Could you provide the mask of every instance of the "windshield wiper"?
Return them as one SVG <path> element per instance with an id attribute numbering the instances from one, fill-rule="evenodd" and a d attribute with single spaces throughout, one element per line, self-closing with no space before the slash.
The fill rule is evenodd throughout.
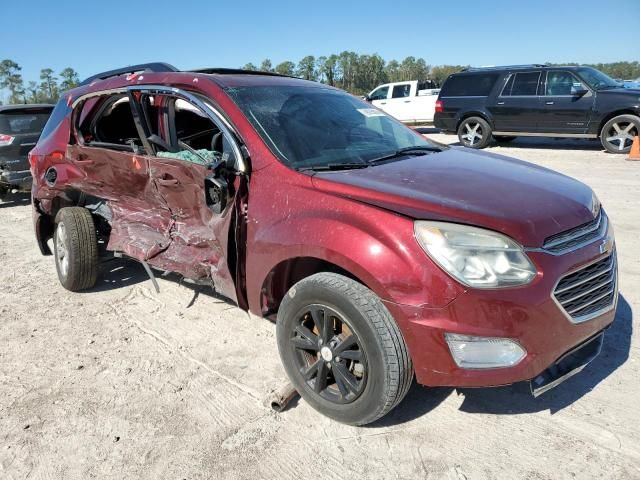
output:
<path id="1" fill-rule="evenodd" d="M 343 170 L 356 169 L 367 168 L 369 165 L 365 163 L 330 163 L 327 164 L 312 166 L 301 167 L 296 170 L 301 171 L 328 171 Z"/>
<path id="2" fill-rule="evenodd" d="M 394 152 L 368 161 L 369 164 L 373 164 L 392 159 L 408 155 L 414 153 L 421 155 L 425 155 L 430 152 L 441 152 L 441 149 L 433 146 L 413 146 L 409 147 L 406 147 L 399 149 Z"/>

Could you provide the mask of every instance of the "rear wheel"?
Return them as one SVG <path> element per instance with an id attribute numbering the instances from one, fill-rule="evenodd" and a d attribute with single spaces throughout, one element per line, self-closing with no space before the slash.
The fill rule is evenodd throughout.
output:
<path id="1" fill-rule="evenodd" d="M 463 120 L 459 127 L 457 132 L 460 143 L 464 146 L 469 148 L 480 149 L 485 147 L 489 144 L 491 137 L 491 128 L 487 122 L 481 117 L 470 117 Z"/>
<path id="2" fill-rule="evenodd" d="M 311 406 L 323 414 L 341 422 L 354 425 L 368 424 L 384 416 L 404 398 L 413 380 L 413 369 L 404 340 L 393 318 L 377 296 L 358 282 L 335 273 L 319 273 L 302 280 L 292 287 L 285 296 L 278 311 L 277 336 L 279 351 L 285 369 L 294 387 Z"/>
<path id="3" fill-rule="evenodd" d="M 98 258 L 98 246 L 95 226 L 91 214 L 87 209 L 79 207 L 65 207 L 58 212 L 55 222 L 54 245 L 54 253 L 58 277 L 62 285 L 70 291 L 80 291 L 94 286 L 97 278 Z"/>
<path id="4" fill-rule="evenodd" d="M 629 153 L 635 136 L 640 135 L 640 118 L 633 115 L 620 115 L 608 121 L 604 126 L 600 134 L 601 143 L 606 150 L 612 153 L 624 154 Z"/>
<path id="5" fill-rule="evenodd" d="M 4 187 L 0 187 L 0 202 L 4 201 L 5 198 L 8 193 L 8 189 Z"/>

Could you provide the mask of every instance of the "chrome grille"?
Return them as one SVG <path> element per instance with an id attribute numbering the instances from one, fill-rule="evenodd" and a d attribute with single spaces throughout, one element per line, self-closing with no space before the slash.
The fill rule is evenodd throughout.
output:
<path id="1" fill-rule="evenodd" d="M 556 253 L 571 249 L 578 246 L 586 244 L 593 240 L 602 236 L 606 233 L 607 227 L 607 217 L 601 209 L 597 216 L 591 221 L 574 228 L 549 237 L 545 241 L 543 245 L 544 249 L 551 252 Z"/>
<path id="2" fill-rule="evenodd" d="M 616 280 L 616 255 L 613 253 L 607 257 L 566 276 L 561 279 L 554 290 L 554 297 L 560 305 L 571 318 L 573 322 L 578 323 L 586 321 L 610 309 L 615 303 L 617 285 Z"/>

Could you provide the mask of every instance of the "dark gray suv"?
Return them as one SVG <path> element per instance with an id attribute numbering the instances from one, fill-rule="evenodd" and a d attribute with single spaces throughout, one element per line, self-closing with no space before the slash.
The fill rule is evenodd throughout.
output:
<path id="1" fill-rule="evenodd" d="M 53 109 L 53 105 L 43 104 L 32 104 L 28 105 L 16 105 L 0 106 L 0 199 L 9 191 L 13 189 L 25 191 L 30 189 L 32 181 L 27 155 L 36 144 Z"/>
<path id="2" fill-rule="evenodd" d="M 518 136 L 564 137 L 600 139 L 605 149 L 613 153 L 629 153 L 634 136 L 640 134 L 640 90 L 624 88 L 622 84 L 593 68 L 580 66 L 550 67 L 542 65 L 521 65 L 506 67 L 474 68 L 450 76 L 443 85 L 436 106 L 434 121 L 435 126 L 445 131 L 458 134 L 461 144 L 471 148 L 483 148 L 488 145 L 492 138 L 499 142 L 507 142 Z"/>

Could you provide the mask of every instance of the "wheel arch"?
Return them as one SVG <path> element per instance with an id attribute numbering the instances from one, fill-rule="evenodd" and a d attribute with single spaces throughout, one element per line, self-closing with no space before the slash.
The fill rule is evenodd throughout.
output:
<path id="1" fill-rule="evenodd" d="M 47 242 L 53 238 L 55 227 L 55 219 L 58 213 L 62 208 L 71 207 L 83 207 L 90 211 L 95 221 L 100 223 L 101 227 L 108 226 L 108 218 L 103 216 L 88 204 L 93 204 L 106 203 L 106 200 L 97 197 L 91 196 L 80 190 L 72 188 L 68 188 L 56 195 L 49 198 L 45 198 L 39 199 L 32 196 L 33 222 L 37 243 L 42 254 L 46 256 L 53 254 Z"/>
<path id="2" fill-rule="evenodd" d="M 604 116 L 601 120 L 598 127 L 597 134 L 599 138 L 606 123 L 612 119 L 618 116 L 623 115 L 631 115 L 637 117 L 640 121 L 640 112 L 628 108 L 626 109 L 622 109 L 611 112 Z"/>
<path id="3" fill-rule="evenodd" d="M 340 274 L 357 282 L 375 292 L 381 288 L 375 281 L 370 278 L 363 280 L 362 273 L 358 274 L 353 273 L 353 266 L 347 266 L 342 262 L 331 261 L 313 256 L 300 256 L 285 259 L 276 264 L 267 274 L 263 281 L 260 296 L 260 306 L 264 317 L 275 320 L 275 315 L 287 291 L 298 282 L 317 273 L 327 272 Z M 372 282 L 377 284 L 375 286 L 371 285 Z"/>
<path id="4" fill-rule="evenodd" d="M 473 111 L 468 111 L 463 114 L 459 118 L 456 123 L 456 133 L 460 127 L 461 123 L 465 120 L 472 117 L 480 117 L 488 123 L 492 130 L 494 129 L 494 126 L 490 116 L 487 112 L 477 110 Z"/>

